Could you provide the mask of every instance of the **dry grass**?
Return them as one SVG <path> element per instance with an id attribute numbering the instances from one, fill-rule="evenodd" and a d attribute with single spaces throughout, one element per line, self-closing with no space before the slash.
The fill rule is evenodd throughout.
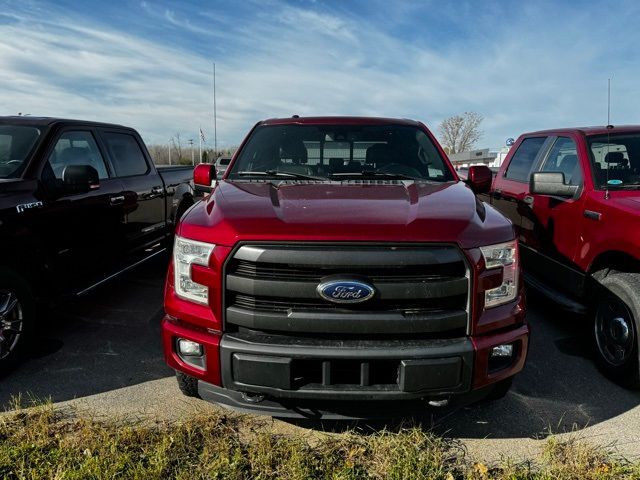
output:
<path id="1" fill-rule="evenodd" d="M 253 436 L 246 435 L 252 419 L 218 414 L 200 415 L 179 423 L 136 424 L 112 422 L 108 423 L 67 415 L 47 404 L 0 417 L 0 479 L 110 479 L 117 478 L 152 479 L 391 479 L 615 479 L 621 478 L 640 479 L 640 467 L 619 459 L 579 441 L 562 442 L 556 439 L 548 441 L 544 454 L 534 469 L 531 465 L 506 462 L 489 468 L 481 463 L 472 464 L 466 461 L 463 448 L 456 442 L 442 439 L 416 428 L 408 428 L 398 432 L 382 432 L 366 435 L 353 433 L 337 436 L 329 435 L 311 444 L 303 437 L 292 435 L 275 435 L 257 427 Z"/>

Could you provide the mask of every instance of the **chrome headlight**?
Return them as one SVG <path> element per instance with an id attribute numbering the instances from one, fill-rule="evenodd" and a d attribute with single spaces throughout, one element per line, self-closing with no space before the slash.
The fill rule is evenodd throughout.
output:
<path id="1" fill-rule="evenodd" d="M 504 304 L 514 300 L 517 296 L 518 290 L 519 255 L 517 241 L 513 241 L 484 247 L 480 247 L 485 263 L 487 269 L 502 268 L 502 284 L 498 287 L 485 291 L 485 308 L 489 308 Z"/>
<path id="2" fill-rule="evenodd" d="M 209 258 L 215 246 L 214 244 L 195 241 L 176 236 L 173 251 L 175 290 L 178 296 L 187 300 L 202 304 L 208 304 L 208 287 L 194 282 L 191 277 L 191 265 L 194 264 L 208 266 Z"/>

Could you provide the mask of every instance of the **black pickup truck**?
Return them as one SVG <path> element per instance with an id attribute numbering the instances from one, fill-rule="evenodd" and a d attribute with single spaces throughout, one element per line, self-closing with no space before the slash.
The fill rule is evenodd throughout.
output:
<path id="1" fill-rule="evenodd" d="M 192 182 L 192 167 L 156 168 L 141 138 L 135 130 L 122 126 L 74 120 L 26 117 L 0 117 L 0 372 L 9 368 L 23 355 L 33 335 L 39 306 L 65 295 L 83 294 L 118 274 L 162 252 L 172 237 L 176 221 L 197 199 Z"/>

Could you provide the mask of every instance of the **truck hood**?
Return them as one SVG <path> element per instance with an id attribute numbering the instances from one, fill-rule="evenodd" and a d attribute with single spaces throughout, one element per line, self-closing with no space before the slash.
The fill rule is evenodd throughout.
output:
<path id="1" fill-rule="evenodd" d="M 472 191 L 463 183 L 428 183 L 409 181 L 386 181 L 321 182 L 220 182 L 211 195 L 191 209 L 179 226 L 179 234 L 192 239 L 230 246 L 242 240 L 301 241 L 373 241 L 396 242 L 455 242 L 465 249 L 507 241 L 515 238 L 511 223 L 491 207 L 477 200 Z"/>

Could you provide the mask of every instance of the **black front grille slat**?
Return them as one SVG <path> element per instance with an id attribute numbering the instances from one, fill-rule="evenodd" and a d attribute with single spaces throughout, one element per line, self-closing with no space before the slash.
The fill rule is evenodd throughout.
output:
<path id="1" fill-rule="evenodd" d="M 242 328 L 284 333 L 291 335 L 317 333 L 340 335 L 358 331 L 380 334 L 433 334 L 440 332 L 445 336 L 464 335 L 468 327 L 470 274 L 462 252 L 454 246 L 371 246 L 319 244 L 281 245 L 258 245 L 248 244 L 237 249 L 225 266 L 226 283 L 225 302 L 225 315 L 232 331 Z M 327 278 L 358 279 L 371 284 L 376 291 L 374 297 L 362 303 L 350 304 L 335 304 L 320 297 L 315 287 Z"/>
<path id="2" fill-rule="evenodd" d="M 348 269 L 342 268 L 325 268 L 321 266 L 314 268 L 302 268 L 288 265 L 266 264 L 259 264 L 241 260 L 236 263 L 234 274 L 250 278 L 265 278 L 281 280 L 318 281 L 328 276 L 346 274 L 364 276 L 375 282 L 402 282 L 441 281 L 464 277 L 466 268 L 462 262 L 424 266 L 406 266 L 398 267 L 390 266 L 373 268 L 360 266 L 354 266 Z"/>
<path id="3" fill-rule="evenodd" d="M 321 300 L 306 300 L 268 297 L 267 298 L 236 294 L 231 297 L 230 305 L 252 310 L 261 310 L 273 312 L 287 312 L 293 309 L 305 309 L 353 311 L 373 310 L 400 311 L 410 315 L 428 312 L 434 312 L 456 307 L 466 300 L 466 297 L 450 297 L 432 300 L 427 300 L 420 302 L 374 301 L 363 304 L 357 304 L 350 307 L 326 302 Z"/>

